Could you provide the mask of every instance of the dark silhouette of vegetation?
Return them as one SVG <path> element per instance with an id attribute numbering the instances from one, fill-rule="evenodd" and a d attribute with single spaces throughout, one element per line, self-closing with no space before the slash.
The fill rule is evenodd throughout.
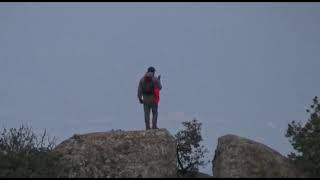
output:
<path id="1" fill-rule="evenodd" d="M 24 125 L 22 125 L 18 128 L 12 128 L 8 129 L 4 128 L 0 132 L 0 177 L 22 177 L 26 178 L 39 177 L 58 177 L 58 173 L 62 166 L 58 164 L 58 156 L 51 152 L 55 146 L 55 138 L 50 139 L 45 130 L 41 135 L 37 136 L 32 130 L 32 128 Z"/>
<path id="2" fill-rule="evenodd" d="M 288 128 L 285 136 L 288 138 L 293 147 L 297 151 L 296 153 L 292 152 L 287 156 L 309 176 L 312 177 L 320 177 L 320 106 L 317 95 L 313 99 L 313 103 L 307 111 L 310 117 L 309 118 L 304 126 L 302 126 L 301 122 L 297 122 L 293 121 L 289 124 L 288 123 Z"/>
<path id="3" fill-rule="evenodd" d="M 175 137 L 177 141 L 177 148 L 178 170 L 178 174 L 184 176 L 193 176 L 197 174 L 200 166 L 204 166 L 208 163 L 207 162 L 203 160 L 204 156 L 208 151 L 203 145 L 200 145 L 201 140 L 202 142 L 201 127 L 202 123 L 199 122 L 195 119 L 191 121 L 182 122 L 184 129 L 181 130 L 176 133 Z"/>

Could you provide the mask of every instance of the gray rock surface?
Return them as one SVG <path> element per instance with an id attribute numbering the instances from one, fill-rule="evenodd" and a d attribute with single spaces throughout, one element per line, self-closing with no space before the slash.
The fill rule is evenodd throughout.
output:
<path id="1" fill-rule="evenodd" d="M 66 140 L 57 146 L 54 150 L 55 153 L 59 153 L 63 157 L 61 161 L 66 167 L 61 174 L 62 177 L 89 177 L 96 178 L 100 177 L 107 178 L 123 178 L 148 177 L 152 178 L 165 177 L 176 177 L 176 145 L 174 137 L 165 129 L 157 129 L 159 130 L 137 131 L 117 131 L 93 133 L 80 135 L 75 135 L 71 138 Z"/>
<path id="2" fill-rule="evenodd" d="M 186 172 L 188 173 L 183 176 L 178 177 L 181 178 L 212 178 L 214 177 L 210 175 L 205 173 L 199 172 L 194 173 L 190 172 Z"/>
<path id="3" fill-rule="evenodd" d="M 227 135 L 219 138 L 217 148 L 215 152 L 215 156 L 212 162 L 213 177 L 222 178 L 228 177 L 231 178 L 260 178 L 293 177 L 291 178 L 300 177 L 304 177 L 302 173 L 296 169 L 288 159 L 276 151 L 263 144 L 244 138 L 238 136 L 232 135 Z"/>

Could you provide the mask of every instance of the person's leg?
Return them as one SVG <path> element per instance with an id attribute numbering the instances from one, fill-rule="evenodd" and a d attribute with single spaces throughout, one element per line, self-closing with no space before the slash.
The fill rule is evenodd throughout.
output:
<path id="1" fill-rule="evenodd" d="M 151 107 L 145 104 L 144 105 L 144 112 L 145 122 L 146 130 L 150 129 L 150 111 Z"/>
<path id="2" fill-rule="evenodd" d="M 156 104 L 155 103 L 152 107 L 152 129 L 158 129 L 157 125 L 158 111 L 158 105 Z"/>

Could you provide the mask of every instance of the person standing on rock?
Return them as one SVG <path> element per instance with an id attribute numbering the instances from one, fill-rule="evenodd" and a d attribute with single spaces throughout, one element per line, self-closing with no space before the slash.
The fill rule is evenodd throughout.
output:
<path id="1" fill-rule="evenodd" d="M 155 77 L 155 72 L 156 72 L 155 68 L 151 66 L 148 69 L 144 76 L 140 79 L 138 87 L 138 98 L 140 103 L 143 104 L 144 108 L 144 114 L 146 130 L 150 129 L 150 111 L 152 111 L 152 129 L 158 129 L 157 125 L 158 111 L 158 106 L 160 99 L 160 91 L 162 87 L 160 79 L 160 75 L 157 77 Z"/>

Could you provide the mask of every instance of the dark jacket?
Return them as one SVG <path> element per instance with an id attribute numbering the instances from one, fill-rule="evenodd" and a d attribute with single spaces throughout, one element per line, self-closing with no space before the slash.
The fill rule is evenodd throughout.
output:
<path id="1" fill-rule="evenodd" d="M 147 72 L 144 76 L 144 77 L 141 78 L 139 82 L 138 89 L 138 94 L 137 92 L 138 99 L 142 99 L 144 104 L 151 105 L 153 104 L 154 99 L 153 95 L 143 95 L 142 90 L 142 84 L 145 76 L 153 77 L 152 78 L 152 79 L 156 84 L 157 87 L 161 90 L 162 88 L 161 81 L 153 75 L 155 74 L 151 72 Z"/>

